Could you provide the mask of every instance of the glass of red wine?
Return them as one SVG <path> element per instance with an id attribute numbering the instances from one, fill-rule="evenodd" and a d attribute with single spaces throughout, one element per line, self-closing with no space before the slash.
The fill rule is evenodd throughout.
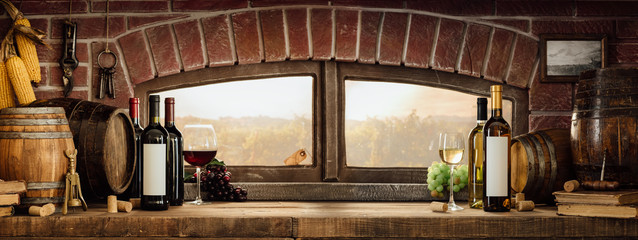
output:
<path id="1" fill-rule="evenodd" d="M 201 168 L 211 161 L 216 155 L 218 149 L 215 131 L 212 125 L 194 124 L 186 124 L 183 131 L 184 149 L 183 153 L 185 161 L 191 165 L 196 166 L 197 194 L 195 201 L 187 202 L 187 204 L 197 205 L 208 204 L 202 201 L 200 190 L 201 180 Z"/>

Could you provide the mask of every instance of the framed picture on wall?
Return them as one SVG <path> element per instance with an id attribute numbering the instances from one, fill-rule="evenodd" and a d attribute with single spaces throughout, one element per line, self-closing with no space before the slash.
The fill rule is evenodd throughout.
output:
<path id="1" fill-rule="evenodd" d="M 606 35 L 568 34 L 540 34 L 541 62 L 540 68 L 541 74 L 541 82 L 545 83 L 568 82 L 577 82 L 581 72 L 586 70 L 606 67 L 606 48 L 607 40 Z"/>

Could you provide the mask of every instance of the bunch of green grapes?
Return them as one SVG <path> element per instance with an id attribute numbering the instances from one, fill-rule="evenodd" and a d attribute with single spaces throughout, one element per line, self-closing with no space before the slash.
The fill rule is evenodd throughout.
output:
<path id="1" fill-rule="evenodd" d="M 450 166 L 440 162 L 433 162 L 431 166 L 428 169 L 427 179 L 428 187 L 431 193 L 431 197 L 444 197 L 443 193 L 444 189 L 450 190 L 449 184 L 450 178 Z M 455 168 L 452 175 L 454 178 L 453 192 L 458 192 L 466 186 L 468 182 L 468 165 L 460 165 Z"/>

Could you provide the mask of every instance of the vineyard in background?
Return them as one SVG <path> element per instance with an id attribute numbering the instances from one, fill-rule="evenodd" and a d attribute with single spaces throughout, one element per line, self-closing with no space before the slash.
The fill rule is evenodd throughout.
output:
<path id="1" fill-rule="evenodd" d="M 415 112 L 403 118 L 393 117 L 384 119 L 370 118 L 364 121 L 346 120 L 346 142 L 347 162 L 348 166 L 371 167 L 427 167 L 434 161 L 440 161 L 438 154 L 438 135 L 442 129 L 455 130 L 468 134 L 475 124 L 475 119 L 460 119 L 456 117 L 419 117 Z M 199 124 L 213 124 L 217 134 L 219 148 L 217 158 L 223 160 L 230 165 L 245 165 L 282 166 L 284 160 L 302 147 L 312 154 L 312 122 L 310 118 L 297 117 L 291 120 L 261 116 L 236 118 L 228 117 L 213 120 L 193 117 L 177 117 L 176 122 L 179 129 L 183 129 L 186 123 Z M 312 164 L 311 156 L 300 164 Z"/>

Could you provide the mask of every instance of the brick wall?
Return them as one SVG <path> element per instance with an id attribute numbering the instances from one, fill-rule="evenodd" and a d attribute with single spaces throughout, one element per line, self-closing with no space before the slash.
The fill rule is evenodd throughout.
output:
<path id="1" fill-rule="evenodd" d="M 136 1 L 110 0 L 109 46 L 120 58 L 115 76 L 117 99 L 97 100 L 97 55 L 105 46 L 105 17 L 106 1 L 73 0 L 73 20 L 78 22 L 78 58 L 81 63 L 75 72 L 76 86 L 71 96 L 125 107 L 137 84 L 160 77 L 208 67 L 283 61 L 324 61 L 329 60 L 434 69 L 483 78 L 530 90 L 530 130 L 552 127 L 569 127 L 574 83 L 544 84 L 539 83 L 537 46 L 539 33 L 603 33 L 608 35 L 608 66 L 638 66 L 638 1 L 592 1 L 556 0 L 552 1 L 500 0 L 291 0 L 156 0 Z M 34 0 L 13 1 L 36 27 L 47 32 L 47 41 L 53 49 L 38 47 L 44 83 L 35 90 L 38 98 L 62 97 L 61 71 L 57 63 L 61 53 L 61 22 L 68 17 L 69 2 L 61 0 L 38 1 Z M 6 32 L 10 22 L 6 13 L 0 20 L 1 32 Z"/>

